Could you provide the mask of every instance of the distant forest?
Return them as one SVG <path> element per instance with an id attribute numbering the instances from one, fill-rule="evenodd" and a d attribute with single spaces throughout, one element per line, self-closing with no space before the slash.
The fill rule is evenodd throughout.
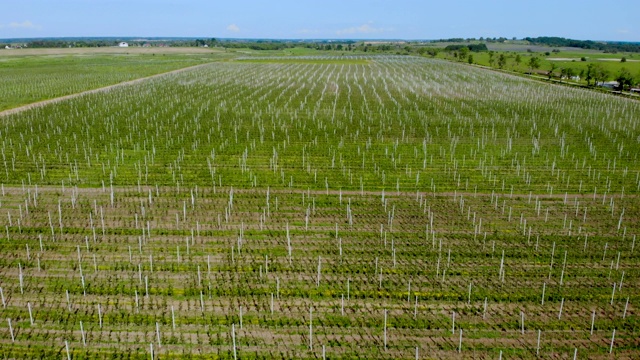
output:
<path id="1" fill-rule="evenodd" d="M 579 40 L 570 39 L 559 37 L 538 37 L 534 38 L 528 37 L 519 40 L 515 38 L 509 39 L 503 37 L 495 38 L 484 38 L 482 37 L 478 39 L 472 38 L 453 38 L 436 40 L 437 42 L 454 43 L 469 43 L 475 41 L 490 43 L 503 43 L 509 41 L 525 41 L 532 45 L 537 45 L 555 47 L 572 47 L 576 48 L 598 50 L 606 53 L 629 52 L 640 52 L 640 42 L 627 42 L 605 41 Z M 473 51 L 468 45 L 468 47 Z"/>
<path id="2" fill-rule="evenodd" d="M 206 46 L 210 47 L 237 48 L 249 48 L 255 50 L 281 50 L 290 48 L 301 47 L 313 48 L 321 50 L 352 50 L 356 49 L 356 41 L 348 40 L 341 41 L 319 40 L 271 40 L 217 39 L 213 38 L 207 39 L 187 39 L 183 38 L 153 39 L 103 38 L 52 38 L 48 39 L 26 39 L 8 40 L 6 44 L 0 41 L 0 46 L 36 48 L 79 48 L 102 47 L 112 47 L 117 46 L 122 41 L 128 42 L 129 46 L 140 47 L 202 47 Z M 364 44 L 359 45 L 363 48 Z"/>
<path id="3" fill-rule="evenodd" d="M 482 43 L 481 44 L 477 44 L 461 45 L 460 44 L 454 45 L 449 45 L 444 49 L 447 51 L 458 51 L 465 47 L 469 50 L 475 52 L 488 51 L 486 44 Z"/>
<path id="4" fill-rule="evenodd" d="M 620 42 L 602 42 L 587 40 L 576 40 L 557 37 L 542 37 L 532 38 L 529 37 L 522 39 L 529 42 L 532 44 L 558 47 L 572 47 L 586 49 L 598 50 L 609 53 L 624 52 L 640 52 L 640 43 Z"/>
<path id="5" fill-rule="evenodd" d="M 348 40 L 296 40 L 222 39 L 211 38 L 207 39 L 179 38 L 173 38 L 161 39 L 157 38 L 147 39 L 123 38 L 56 38 L 34 39 L 17 39 L 0 41 L 0 47 L 58 48 L 79 47 L 105 47 L 116 46 L 121 41 L 127 41 L 130 46 L 143 46 L 200 47 L 249 48 L 255 50 L 279 50 L 297 47 L 317 48 L 315 49 L 344 51 L 363 50 L 392 51 L 403 50 L 411 52 L 407 45 L 419 45 L 428 42 L 443 42 L 454 43 L 445 48 L 449 51 L 455 51 L 465 47 L 474 52 L 487 51 L 486 43 L 501 43 L 513 41 L 524 41 L 532 45 L 538 45 L 554 47 L 570 47 L 595 50 L 611 53 L 622 52 L 633 52 L 640 53 L 640 42 L 613 42 L 569 39 L 558 37 L 528 37 L 519 40 L 515 38 L 509 39 L 503 37 L 497 38 L 481 38 L 477 39 L 471 38 L 455 38 L 427 41 L 402 41 L 376 42 Z M 476 40 L 481 42 L 475 45 Z"/>

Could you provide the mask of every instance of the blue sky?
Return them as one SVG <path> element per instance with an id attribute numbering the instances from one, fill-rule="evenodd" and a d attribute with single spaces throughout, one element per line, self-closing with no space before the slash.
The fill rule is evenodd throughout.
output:
<path id="1" fill-rule="evenodd" d="M 455 37 L 495 37 L 558 36 L 577 39 L 640 41 L 640 0 L 542 0 L 532 1 L 510 0 L 394 0 L 234 0 L 17 0 L 0 0 L 0 38 L 36 37 L 131 36 L 149 37 L 156 36 L 197 37 L 340 39 L 435 39 Z"/>

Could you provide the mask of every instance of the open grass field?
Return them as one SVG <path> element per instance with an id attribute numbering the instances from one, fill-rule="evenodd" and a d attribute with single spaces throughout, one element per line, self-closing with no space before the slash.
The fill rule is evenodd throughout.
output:
<path id="1" fill-rule="evenodd" d="M 177 69 L 192 65 L 213 61 L 214 57 L 211 51 L 201 53 L 196 56 L 175 51 L 168 52 L 156 48 L 154 52 L 135 49 L 128 53 L 121 51 L 112 53 L 104 52 L 99 49 L 25 49 L 0 51 L 0 110 L 7 109 L 34 102 L 76 93 Z M 107 49 L 115 52 L 116 47 Z"/>
<path id="2" fill-rule="evenodd" d="M 554 86 L 458 64 L 407 56 L 330 57 L 224 61 L 0 117 L 0 296 L 0 358 L 182 358 L 215 359 L 253 358 L 520 359 L 549 358 L 631 359 L 640 357 L 640 260 L 637 235 L 640 231 L 640 102 L 578 89 Z"/>

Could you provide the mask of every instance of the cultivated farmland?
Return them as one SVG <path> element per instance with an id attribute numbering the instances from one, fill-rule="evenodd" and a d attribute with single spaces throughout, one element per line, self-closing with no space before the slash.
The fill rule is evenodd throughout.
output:
<path id="1" fill-rule="evenodd" d="M 366 57 L 248 58 L 216 63 L 10 115 L 1 119 L 0 270 L 0 355 L 4 358 L 357 358 L 637 358 L 640 354 L 638 307 L 640 300 L 640 260 L 636 246 L 640 214 L 640 103 L 593 92 L 557 87 L 461 65 L 410 57 Z"/>
<path id="2" fill-rule="evenodd" d="M 212 61 L 206 54 L 197 57 L 178 54 L 123 54 L 101 55 L 97 53 L 78 54 L 66 53 L 63 48 L 50 55 L 31 56 L 3 55 L 0 59 L 0 110 L 11 108 L 21 105 L 80 92 L 139 78 Z M 34 50 L 26 53 L 35 54 L 46 50 Z"/>

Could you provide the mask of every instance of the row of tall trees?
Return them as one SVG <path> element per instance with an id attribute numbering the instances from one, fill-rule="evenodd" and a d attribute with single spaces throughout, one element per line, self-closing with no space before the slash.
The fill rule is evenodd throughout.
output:
<path id="1" fill-rule="evenodd" d="M 635 86 L 640 86 L 640 73 L 635 76 L 627 69 L 623 68 L 617 73 L 613 73 L 601 64 L 593 63 L 589 63 L 586 68 L 579 71 L 571 67 L 566 67 L 558 68 L 556 63 L 551 62 L 549 71 L 538 71 L 543 74 L 546 73 L 549 79 L 555 78 L 572 79 L 577 76 L 587 82 L 587 86 L 593 86 L 613 79 L 619 83 L 617 90 L 623 91 L 629 90 Z M 523 57 L 519 54 L 498 53 L 491 51 L 487 51 L 489 66 L 504 69 L 509 65 L 510 59 L 513 59 L 512 65 L 514 69 L 519 68 L 523 62 Z M 466 61 L 470 64 L 474 64 L 474 57 L 466 47 L 460 47 L 451 55 L 459 61 Z M 542 68 L 542 61 L 540 57 L 536 56 L 531 56 L 526 63 L 529 73 L 533 73 Z M 446 48 L 445 50 L 450 50 L 453 48 Z"/>

